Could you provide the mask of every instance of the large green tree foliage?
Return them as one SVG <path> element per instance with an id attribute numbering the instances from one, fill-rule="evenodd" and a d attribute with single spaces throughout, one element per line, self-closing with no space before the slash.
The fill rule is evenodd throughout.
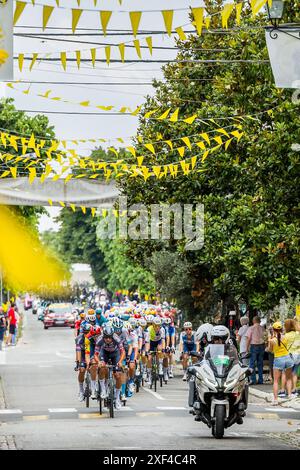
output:
<path id="1" fill-rule="evenodd" d="M 184 251 L 184 241 L 170 240 L 169 249 L 188 261 L 190 273 L 199 289 L 203 291 L 202 299 L 214 293 L 227 304 L 237 302 L 242 296 L 251 307 L 264 309 L 273 307 L 286 292 L 295 293 L 299 288 L 299 158 L 292 145 L 300 141 L 298 108 L 291 102 L 292 91 L 275 88 L 265 42 L 264 31 L 265 17 L 252 18 L 249 9 L 243 12 L 241 27 L 227 30 L 220 32 L 218 15 L 212 17 L 211 32 L 204 30 L 202 36 L 190 35 L 187 41 L 179 41 L 177 59 L 184 62 L 164 66 L 164 81 L 154 81 L 156 92 L 154 97 L 148 97 L 142 114 L 158 107 L 175 109 L 179 107 L 181 116 L 198 115 L 192 126 L 180 120 L 176 123 L 153 119 L 149 120 L 141 118 L 139 133 L 146 143 L 156 141 L 160 132 L 165 140 L 175 140 L 174 147 L 181 146 L 176 139 L 190 135 L 191 143 L 200 141 L 199 134 L 207 131 L 210 137 L 221 134 L 224 142 L 228 137 L 214 129 L 223 128 L 229 135 L 237 126 L 242 128 L 243 136 L 239 143 L 234 139 L 225 151 L 224 145 L 201 162 L 201 151 L 194 145 L 185 151 L 185 157 L 200 156 L 196 168 L 188 175 L 178 174 L 177 178 L 168 177 L 160 179 L 122 178 L 120 185 L 130 204 L 140 202 L 151 204 L 160 202 L 203 203 L 205 207 L 205 245 L 200 251 Z M 148 164 L 157 165 L 179 161 L 178 153 L 169 149 L 165 144 L 155 144 L 160 153 L 155 156 L 136 141 L 137 154 L 145 155 Z M 127 249 L 133 259 L 139 259 L 141 263 L 150 258 L 154 250 L 161 250 L 161 244 L 150 241 L 130 241 Z M 221 1 L 206 1 L 208 11 L 213 14 Z M 202 62 L 205 58 L 216 62 Z M 293 0 L 289 6 L 297 5 Z"/>

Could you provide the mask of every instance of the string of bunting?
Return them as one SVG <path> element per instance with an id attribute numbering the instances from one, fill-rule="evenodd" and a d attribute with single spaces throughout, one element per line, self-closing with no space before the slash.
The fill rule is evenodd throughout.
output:
<path id="1" fill-rule="evenodd" d="M 65 139 L 57 139 L 47 138 L 44 136 L 39 136 L 33 133 L 29 134 L 20 133 L 6 128 L 0 128 L 0 136 L 1 140 L 10 138 L 15 139 L 18 141 L 22 138 L 24 138 L 26 144 L 30 139 L 31 143 L 33 138 L 37 142 L 41 143 L 41 148 L 45 148 L 47 143 L 51 143 L 50 147 L 55 145 L 57 147 L 62 146 L 65 150 L 67 147 L 67 143 L 71 143 L 76 146 L 82 143 L 108 143 L 117 141 L 124 145 L 126 140 L 132 141 L 134 139 L 143 144 L 144 140 L 141 135 L 122 137 L 117 137 L 108 139 L 92 137 L 92 138 L 81 139 L 77 138 Z M 240 123 L 247 119 L 257 121 L 264 113 L 272 117 L 273 112 L 278 106 L 264 110 L 254 114 L 236 115 L 226 116 L 211 118 L 202 118 L 201 121 L 207 125 L 211 123 L 217 125 L 215 119 L 229 120 L 233 120 L 234 124 L 223 127 L 222 130 L 235 125 L 236 128 L 241 129 Z M 162 141 L 168 142 L 160 132 L 155 133 L 155 141 L 145 142 L 148 143 L 156 144 Z M 182 140 L 182 136 L 175 139 L 171 139 L 171 142 Z M 189 137 L 195 137 L 201 134 L 199 133 L 192 135 L 187 136 Z M 207 132 L 208 134 L 218 130 L 217 128 Z M 16 145 L 12 145 L 15 149 Z M 38 144 L 36 148 L 39 148 Z"/>
<path id="2" fill-rule="evenodd" d="M 26 95 L 32 94 L 39 97 L 56 102 L 60 102 L 69 104 L 76 105 L 87 108 L 99 109 L 106 112 L 113 111 L 118 112 L 122 114 L 130 115 L 136 117 L 142 109 L 142 105 L 137 106 L 133 111 L 129 106 L 124 106 L 120 108 L 117 108 L 113 105 L 108 105 L 108 106 L 93 104 L 88 100 L 83 100 L 79 102 L 64 99 L 63 97 L 57 96 L 50 96 L 53 94 L 52 90 L 48 90 L 43 93 L 36 94 L 31 92 L 29 87 L 25 90 L 21 90 L 15 87 L 13 83 L 9 82 L 5 84 L 10 88 L 14 90 L 22 93 Z M 197 118 L 197 114 L 183 118 L 179 116 L 180 109 L 179 107 L 172 111 L 172 108 L 169 108 L 160 114 L 162 112 L 161 108 L 156 108 L 148 111 L 141 117 L 144 119 L 160 120 L 163 121 L 165 120 L 172 123 L 175 123 L 179 121 L 188 124 L 193 124 Z M 159 113 L 159 116 L 155 115 L 155 114 Z"/>
<path id="3" fill-rule="evenodd" d="M 80 159 L 78 168 L 74 159 L 69 159 L 69 162 L 63 161 L 64 155 L 61 155 L 61 159 L 57 159 L 61 165 L 61 174 L 56 174 L 51 178 L 55 181 L 64 177 L 65 184 L 72 179 L 85 178 L 95 179 L 104 176 L 107 180 L 111 178 L 117 178 L 128 174 L 132 177 L 143 177 L 146 181 L 150 176 L 154 176 L 159 179 L 169 174 L 175 178 L 181 169 L 185 176 L 195 169 L 199 156 L 197 155 L 175 162 L 162 165 L 153 165 L 149 166 L 143 165 L 143 156 L 138 162 L 138 164 L 127 164 L 123 159 L 115 162 L 85 162 Z M 219 150 L 224 144 L 225 152 L 235 137 L 238 143 L 244 132 L 233 131 L 227 140 L 223 141 L 222 138 L 216 139 L 217 145 L 208 149 L 204 146 L 201 162 L 205 161 L 209 154 Z M 7 159 L 14 158 L 15 162 L 14 165 L 4 171 L 0 176 L 0 178 L 12 177 L 16 178 L 18 173 L 16 162 L 18 158 L 22 160 L 22 156 L 18 156 L 7 154 L 0 154 L 0 159 L 5 160 L 7 165 Z M 53 169 L 50 158 L 48 161 L 42 161 L 45 165 L 44 171 L 40 176 L 41 183 L 53 173 Z M 37 168 L 32 165 L 37 162 L 31 161 L 26 167 L 29 173 L 28 178 L 31 185 L 38 175 Z M 86 169 L 89 165 L 94 171 L 93 175 L 85 173 L 76 174 L 70 173 L 65 177 L 62 176 L 68 171 L 76 169 Z M 30 160 L 29 156 L 26 160 Z M 39 172 L 42 169 L 38 168 Z M 21 163 L 24 164 L 25 160 Z"/>
<path id="4" fill-rule="evenodd" d="M 106 35 L 109 23 L 114 12 L 110 10 L 100 10 L 81 8 L 72 8 L 61 6 L 56 0 L 56 6 L 40 4 L 35 0 L 31 0 L 31 3 L 20 1 L 16 1 L 16 6 L 14 14 L 14 26 L 18 23 L 27 5 L 38 6 L 42 7 L 42 26 L 45 31 L 53 12 L 57 8 L 71 11 L 71 21 L 73 34 L 75 33 L 83 12 L 94 12 L 99 16 L 101 25 L 104 35 Z M 128 15 L 134 37 L 136 37 L 143 14 L 157 12 L 161 13 L 166 32 L 170 36 L 172 36 L 174 11 L 191 11 L 194 19 L 193 23 L 195 26 L 198 34 L 202 34 L 203 22 L 208 29 L 212 15 L 205 15 L 206 11 L 204 6 L 195 8 L 190 7 L 184 8 L 164 10 L 124 11 L 120 11 L 117 13 L 127 13 Z M 240 23 L 242 10 L 244 5 L 249 3 L 245 1 L 234 3 L 226 3 L 223 7 L 217 14 L 221 14 L 222 27 L 227 28 L 230 16 L 235 10 L 236 16 L 236 21 L 239 26 Z M 250 6 L 254 17 L 268 1 L 268 5 L 272 5 L 272 0 L 250 0 Z"/>
<path id="5" fill-rule="evenodd" d="M 31 149 L 35 154 L 35 158 L 41 158 L 41 152 L 45 152 L 49 160 L 53 159 L 53 155 L 62 155 L 66 158 L 71 157 L 73 163 L 75 158 L 79 161 L 82 168 L 86 168 L 87 165 L 93 166 L 97 163 L 108 163 L 103 161 L 96 160 L 90 157 L 82 157 L 73 149 L 66 149 L 63 153 L 59 153 L 58 149 L 59 145 L 59 141 L 51 140 L 51 146 L 46 146 L 47 141 L 45 139 L 41 140 L 36 140 L 33 133 L 29 139 L 2 132 L 0 134 L 0 141 L 5 149 L 11 147 L 17 152 L 19 151 L 19 145 L 22 146 L 22 155 L 26 154 Z M 220 128 L 209 131 L 178 138 L 173 140 L 162 140 L 152 143 L 147 143 L 143 144 L 146 150 L 155 156 L 164 155 L 166 151 L 157 151 L 153 144 L 166 144 L 168 147 L 168 152 L 173 152 L 177 151 L 182 158 L 187 148 L 191 151 L 192 147 L 195 145 L 203 150 L 214 141 L 221 145 L 222 141 L 221 134 L 230 137 L 229 133 L 239 139 L 240 134 L 241 125 L 235 124 L 224 128 Z M 135 158 L 140 166 L 143 161 L 145 155 L 138 155 L 134 147 L 130 146 L 124 148 Z M 122 155 L 113 147 L 109 147 L 107 150 L 113 153 L 118 158 L 122 158 Z M 20 162 L 23 158 L 16 154 L 14 158 Z M 180 141 L 181 146 L 174 147 L 175 141 Z M 236 127 L 231 131 L 226 131 L 230 127 Z M 196 142 L 191 142 L 191 139 L 197 137 Z M 11 160 L 11 154 L 5 158 Z M 217 135 L 211 136 L 210 133 L 217 133 Z M 25 157 L 26 160 L 31 157 Z M 43 163 L 45 162 L 45 158 L 43 158 Z M 116 162 L 110 162 L 113 164 Z"/>

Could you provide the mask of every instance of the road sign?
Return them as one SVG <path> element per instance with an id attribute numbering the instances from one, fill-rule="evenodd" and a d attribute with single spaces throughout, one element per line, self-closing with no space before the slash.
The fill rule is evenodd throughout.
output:
<path id="1" fill-rule="evenodd" d="M 13 70 L 13 0 L 0 0 L 0 82 L 8 80 L 9 81 L 14 79 Z"/>

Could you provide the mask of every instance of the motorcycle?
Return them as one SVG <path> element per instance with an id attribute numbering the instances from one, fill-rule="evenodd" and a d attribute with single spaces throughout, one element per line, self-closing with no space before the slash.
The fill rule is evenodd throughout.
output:
<path id="1" fill-rule="evenodd" d="M 205 423 L 208 427 L 212 429 L 212 434 L 215 438 L 219 439 L 224 436 L 224 430 L 235 423 L 242 424 L 248 404 L 248 388 L 247 377 L 251 376 L 252 370 L 242 364 L 235 348 L 230 344 L 211 344 L 205 349 L 203 358 L 199 362 L 188 368 L 189 394 L 189 406 L 193 407 L 191 414 L 195 415 L 195 420 Z M 192 353 L 191 355 L 199 358 L 203 356 L 199 353 Z M 245 355 L 242 359 L 246 359 Z"/>

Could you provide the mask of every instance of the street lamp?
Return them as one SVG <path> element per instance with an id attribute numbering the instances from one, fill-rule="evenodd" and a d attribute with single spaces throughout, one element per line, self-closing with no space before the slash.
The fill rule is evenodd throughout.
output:
<path id="1" fill-rule="evenodd" d="M 284 11 L 284 1 L 286 0 L 273 0 L 271 7 L 267 1 L 266 5 L 266 10 L 269 18 L 273 26 L 277 26 L 280 20 L 282 19 Z"/>

